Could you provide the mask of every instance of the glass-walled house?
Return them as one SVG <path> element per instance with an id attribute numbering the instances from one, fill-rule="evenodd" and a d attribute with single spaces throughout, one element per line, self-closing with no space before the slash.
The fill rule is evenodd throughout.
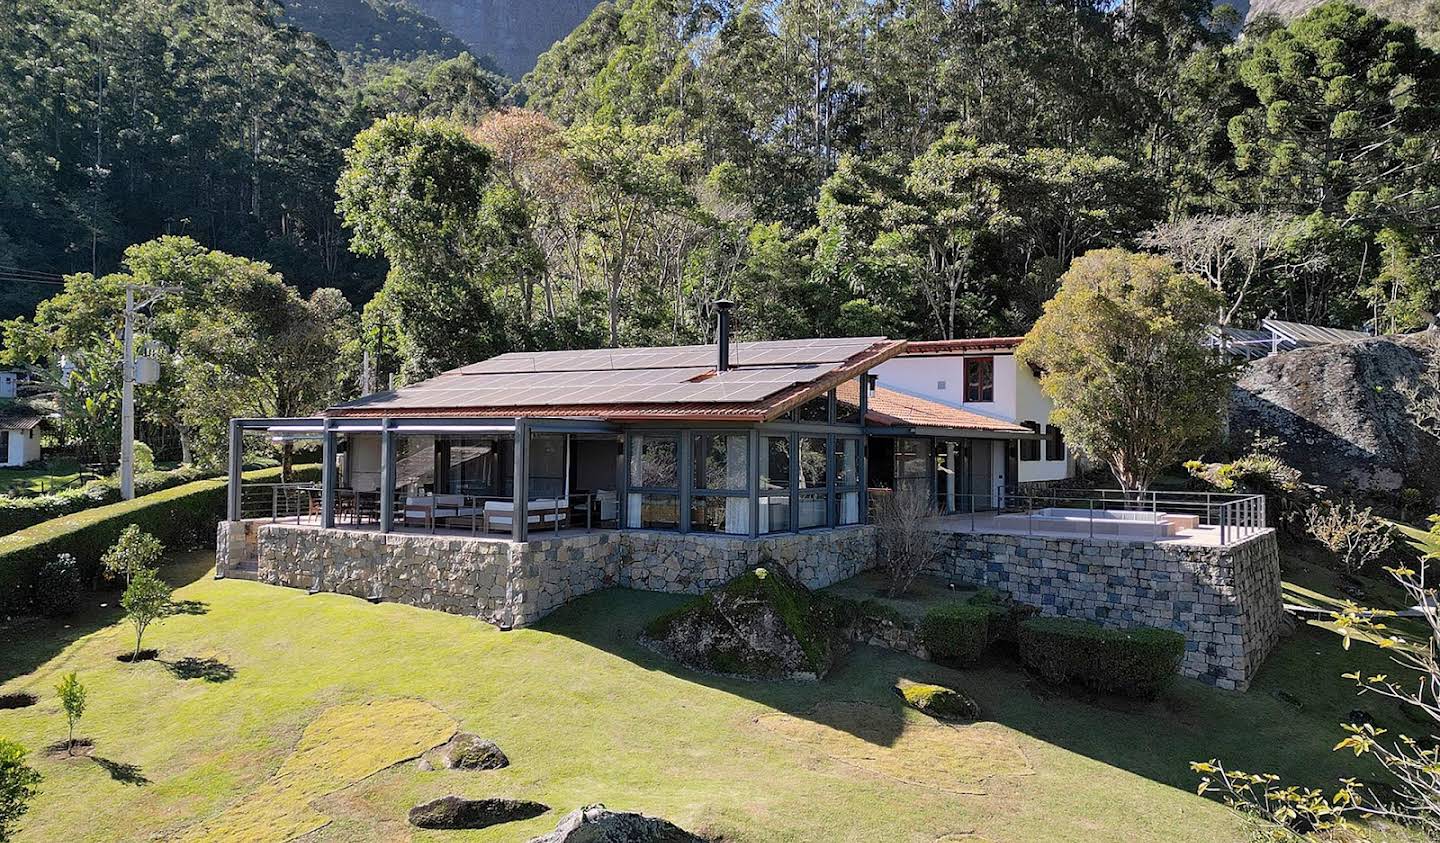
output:
<path id="1" fill-rule="evenodd" d="M 742 343 L 701 346 L 505 354 L 410 386 L 341 404 L 312 419 L 232 421 L 231 519 L 286 517 L 322 528 L 465 534 L 524 541 L 531 533 L 602 529 L 660 530 L 751 538 L 849 527 L 867 522 L 873 498 L 900 490 L 924 494 L 941 513 L 986 510 L 1002 506 L 1006 489 L 1025 475 L 1020 460 L 1042 437 L 1033 427 L 995 412 L 1009 382 L 993 351 L 983 365 L 961 358 L 964 401 L 948 402 L 918 394 L 883 377 L 888 366 L 914 376 L 913 343 L 872 337 Z M 237 472 L 246 435 L 319 439 L 325 469 L 320 482 L 245 489 Z M 922 365 L 950 364 L 922 348 Z"/>

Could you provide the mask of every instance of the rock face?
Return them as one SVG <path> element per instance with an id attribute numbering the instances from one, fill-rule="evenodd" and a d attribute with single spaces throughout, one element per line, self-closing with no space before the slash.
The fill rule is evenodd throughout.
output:
<path id="1" fill-rule="evenodd" d="M 683 830 L 668 821 L 636 813 L 611 811 L 597 804 L 578 809 L 565 817 L 552 833 L 530 839 L 529 843 L 704 843 L 703 839 Z"/>
<path id="2" fill-rule="evenodd" d="M 1392 492 L 1411 485 L 1433 495 L 1440 491 L 1440 473 L 1433 468 L 1440 462 L 1440 447 L 1412 425 L 1397 387 L 1419 376 L 1435 350 L 1433 335 L 1418 334 L 1401 337 L 1387 337 L 1301 349 L 1275 355 L 1248 364 L 1232 395 L 1230 422 L 1231 440 L 1243 445 L 1252 431 L 1281 441 L 1280 457 L 1303 473 L 1306 482 L 1337 488 Z"/>
<path id="3" fill-rule="evenodd" d="M 533 68 L 539 55 L 557 41 L 567 36 L 598 5 L 597 0 L 531 0 L 524 2 L 509 0 L 417 0 L 416 6 L 466 43 L 477 54 L 493 54 L 506 74 L 516 81 Z"/>
<path id="4" fill-rule="evenodd" d="M 458 796 L 450 795 L 416 806 L 410 810 L 408 817 L 410 823 L 415 826 L 428 829 L 479 829 L 502 823 L 528 819 L 538 816 L 549 810 L 548 806 L 538 802 L 501 798 L 467 799 Z"/>
<path id="5" fill-rule="evenodd" d="M 494 742 L 469 733 L 459 733 L 446 744 L 428 752 L 421 758 L 420 767 L 427 770 L 440 769 L 485 770 L 499 769 L 509 765 L 509 760 L 502 750 Z"/>
<path id="6" fill-rule="evenodd" d="M 778 567 L 759 566 L 653 622 L 645 632 L 647 638 L 679 661 L 691 668 L 763 679 L 817 679 L 829 671 L 844 646 L 831 604 L 804 587 Z"/>

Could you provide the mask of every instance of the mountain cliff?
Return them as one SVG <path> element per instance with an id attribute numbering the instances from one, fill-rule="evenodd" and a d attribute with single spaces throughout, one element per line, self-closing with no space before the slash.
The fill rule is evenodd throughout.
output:
<path id="1" fill-rule="evenodd" d="M 599 0 L 412 0 L 417 7 L 467 44 L 474 53 L 494 55 L 505 75 L 517 80 L 532 69 L 538 56 L 573 30 L 599 4 Z"/>

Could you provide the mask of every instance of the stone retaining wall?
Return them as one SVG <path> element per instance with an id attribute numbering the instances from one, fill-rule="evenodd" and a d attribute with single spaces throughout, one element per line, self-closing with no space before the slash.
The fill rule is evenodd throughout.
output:
<path id="1" fill-rule="evenodd" d="M 1270 530 L 1225 548 L 1169 543 L 1155 544 L 1114 540 L 956 533 L 946 534 L 941 556 L 929 573 L 1007 592 L 1017 601 L 1039 606 L 1043 614 L 1080 618 L 1115 627 L 1151 626 L 1176 630 L 1185 635 L 1187 650 L 1180 672 L 1217 687 L 1243 690 L 1279 636 L 1283 613 L 1277 544 Z"/>
<path id="2" fill-rule="evenodd" d="M 260 582 L 317 591 L 327 591 L 477 616 L 504 627 L 529 625 L 574 598 L 612 585 L 674 593 L 700 594 L 767 560 L 782 565 L 810 588 L 821 588 L 857 574 L 874 564 L 874 528 L 862 527 L 751 539 L 711 534 L 680 534 L 644 531 L 604 531 L 515 543 L 503 539 L 373 532 L 260 522 L 222 522 L 217 532 L 217 575 L 224 576 L 246 559 L 257 559 Z"/>

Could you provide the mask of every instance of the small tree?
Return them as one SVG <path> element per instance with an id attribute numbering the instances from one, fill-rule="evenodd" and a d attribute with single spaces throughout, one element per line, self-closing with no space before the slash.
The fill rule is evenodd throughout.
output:
<path id="1" fill-rule="evenodd" d="M 876 504 L 877 547 L 882 568 L 888 579 L 888 593 L 892 596 L 903 594 L 909 587 L 916 576 L 933 561 L 939 551 L 939 538 L 932 522 L 938 515 L 928 495 L 914 490 L 901 488 L 890 494 L 878 497 Z"/>
<path id="2" fill-rule="evenodd" d="M 26 752 L 19 744 L 0 738 L 0 841 L 9 840 L 16 821 L 29 809 L 27 803 L 37 792 L 36 786 L 41 780 L 41 775 L 24 763 Z"/>
<path id="3" fill-rule="evenodd" d="M 85 711 L 87 693 L 86 688 L 79 682 L 77 673 L 71 672 L 62 679 L 56 687 L 68 723 L 67 753 L 73 752 L 75 727 Z"/>
<path id="4" fill-rule="evenodd" d="M 132 661 L 138 661 L 144 632 L 150 624 L 165 616 L 171 607 L 172 588 L 151 569 L 142 568 L 135 575 L 122 597 L 121 604 L 127 619 L 136 630 L 136 644 Z"/>
<path id="5" fill-rule="evenodd" d="M 1019 360 L 1039 370 L 1042 390 L 1056 405 L 1052 417 L 1080 451 L 1108 465 L 1120 485 L 1128 492 L 1144 492 L 1159 474 L 1216 436 L 1234 377 L 1234 366 L 1203 346 L 1221 299 L 1201 277 L 1181 272 L 1165 258 L 1111 249 L 1092 251 L 1075 260 L 1061 279 L 1061 288 L 1018 349 Z"/>
<path id="6" fill-rule="evenodd" d="M 164 551 L 164 546 L 156 537 L 140 529 L 138 525 L 132 524 L 124 528 L 116 542 L 102 557 L 102 565 L 108 577 L 117 579 L 123 572 L 128 587 L 137 572 L 143 569 L 150 569 L 157 566 Z"/>
<path id="7" fill-rule="evenodd" d="M 1383 556 L 1393 544 L 1393 535 L 1390 523 L 1372 513 L 1371 508 L 1359 509 L 1350 501 L 1341 504 L 1325 501 L 1308 508 L 1306 521 L 1307 529 L 1312 536 L 1339 558 L 1345 571 L 1353 575 Z"/>

